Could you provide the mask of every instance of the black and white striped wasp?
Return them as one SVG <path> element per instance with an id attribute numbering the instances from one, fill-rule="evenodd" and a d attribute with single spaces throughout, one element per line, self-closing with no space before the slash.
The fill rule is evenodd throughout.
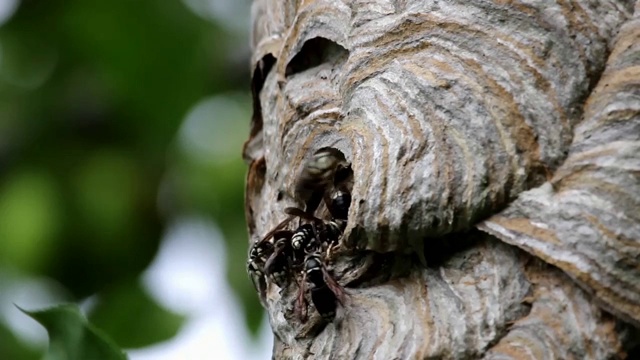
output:
<path id="1" fill-rule="evenodd" d="M 315 153 L 303 168 L 296 182 L 295 192 L 298 199 L 305 201 L 305 210 L 293 207 L 286 208 L 285 213 L 297 217 L 308 222 L 297 229 L 292 240 L 294 249 L 298 251 L 304 250 L 312 241 L 319 241 L 320 245 L 331 248 L 337 244 L 346 226 L 351 197 L 347 187 L 352 176 L 352 171 L 343 154 L 338 150 L 331 148 L 322 148 Z M 325 221 L 314 216 L 314 212 L 318 207 L 322 199 L 324 201 L 332 217 L 331 221 Z"/>
<path id="2" fill-rule="evenodd" d="M 289 269 L 302 266 L 304 259 L 304 254 L 318 248 L 325 249 L 329 249 L 337 244 L 346 223 L 345 221 L 324 221 L 308 214 L 302 210 L 294 207 L 285 208 L 285 213 L 291 216 L 286 221 L 287 224 L 293 216 L 309 222 L 299 226 L 295 231 L 283 230 L 278 229 L 273 234 L 273 251 L 264 263 L 264 274 L 270 280 L 281 288 L 285 285 Z M 269 238 L 262 242 L 259 244 L 268 243 Z"/>
<path id="3" fill-rule="evenodd" d="M 283 269 L 286 278 L 286 266 L 282 265 L 287 263 L 289 246 L 293 232 L 286 230 L 282 230 L 294 217 L 290 216 L 279 224 L 261 239 L 253 244 L 250 249 L 247 264 L 247 271 L 252 282 L 261 299 L 264 298 L 266 289 L 266 277 L 275 277 L 277 283 L 281 283 Z M 270 241 L 272 237 L 275 241 Z"/>
<path id="4" fill-rule="evenodd" d="M 305 258 L 304 265 L 303 277 L 299 285 L 300 289 L 296 300 L 295 309 L 301 322 L 306 322 L 307 318 L 307 300 L 305 296 L 308 286 L 311 302 L 323 319 L 327 322 L 333 321 L 336 315 L 336 311 L 338 304 L 344 305 L 346 294 L 345 290 L 336 282 L 327 269 L 322 259 L 322 255 L 318 250 L 307 254 Z"/>
<path id="5" fill-rule="evenodd" d="M 247 270 L 250 278 L 255 288 L 260 293 L 261 297 L 266 289 L 265 276 L 263 270 L 264 265 L 269 257 L 273 252 L 273 244 L 270 242 L 262 242 L 251 247 L 247 264 Z"/>
<path id="6" fill-rule="evenodd" d="M 323 220 L 307 213 L 298 208 L 293 207 L 285 208 L 285 212 L 290 215 L 297 216 L 304 220 L 308 221 L 309 223 L 301 226 L 298 231 L 294 234 L 292 241 L 293 248 L 298 251 L 305 250 L 307 252 L 312 248 L 318 247 L 324 250 L 329 250 L 337 245 L 346 225 L 346 220 L 338 219 L 333 219 L 329 221 Z"/>
<path id="7" fill-rule="evenodd" d="M 270 257 L 266 261 L 264 267 L 264 273 L 268 279 L 275 283 L 278 287 L 283 288 L 289 275 L 289 270 L 292 264 L 293 257 L 292 238 L 294 233 L 287 230 L 280 230 L 274 234 L 274 251 Z"/>
<path id="8" fill-rule="evenodd" d="M 251 247 L 247 264 L 247 269 L 254 286 L 262 298 L 266 290 L 266 278 L 281 288 L 286 284 L 290 269 L 303 266 L 306 253 L 320 250 L 329 252 L 339 244 L 339 240 L 346 225 L 346 220 L 336 219 L 326 221 L 315 217 L 298 208 L 290 207 L 285 209 L 285 213 L 290 216 L 279 224 L 262 239 Z M 308 222 L 301 225 L 294 231 L 282 229 L 296 217 Z"/>
<path id="9" fill-rule="evenodd" d="M 302 279 L 299 283 L 299 290 L 295 307 L 298 317 L 302 322 L 306 322 L 307 316 L 307 304 L 306 295 L 308 287 L 311 302 L 323 319 L 327 322 L 331 322 L 335 317 L 338 304 L 344 304 L 345 295 L 346 293 L 330 274 L 325 264 L 323 255 L 330 256 L 331 249 L 337 245 L 346 225 L 346 219 L 338 219 L 334 216 L 341 214 L 329 207 L 330 211 L 334 217 L 330 221 L 323 220 L 310 215 L 298 208 L 288 208 L 284 211 L 290 215 L 299 217 L 310 222 L 301 226 L 292 237 L 292 246 L 297 254 L 303 250 L 305 254 Z M 343 204 L 347 209 L 340 209 L 343 215 L 347 213 L 350 200 L 350 195 L 347 199 L 343 199 L 339 202 L 334 201 L 334 205 Z"/>
<path id="10" fill-rule="evenodd" d="M 282 288 L 290 274 L 290 270 L 297 268 L 306 268 L 307 255 L 325 249 L 328 255 L 337 244 L 346 226 L 351 197 L 347 188 L 352 176 L 351 168 L 340 151 L 332 148 L 323 148 L 314 153 L 309 161 L 304 164 L 295 184 L 295 198 L 305 203 L 305 210 L 293 207 L 285 209 L 285 213 L 290 215 L 250 248 L 247 270 L 252 281 L 261 298 L 265 295 L 267 279 Z M 332 217 L 329 221 L 315 217 L 314 213 L 323 199 Z M 296 216 L 307 223 L 299 224 L 295 231 L 283 230 Z"/>

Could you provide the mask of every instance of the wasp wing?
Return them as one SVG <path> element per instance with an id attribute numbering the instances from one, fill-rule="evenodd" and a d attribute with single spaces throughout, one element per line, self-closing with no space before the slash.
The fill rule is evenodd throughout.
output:
<path id="1" fill-rule="evenodd" d="M 346 299 L 347 293 L 343 287 L 337 283 L 337 281 L 333 278 L 324 265 L 323 264 L 322 269 L 323 278 L 328 288 L 335 294 L 336 298 L 340 303 L 343 306 Z"/>
<path id="2" fill-rule="evenodd" d="M 275 227 L 264 236 L 261 240 L 256 243 L 257 244 L 263 243 L 263 242 L 268 240 L 275 235 L 278 231 L 282 230 L 285 226 L 295 218 L 294 216 L 289 216 L 288 218 L 284 220 Z"/>

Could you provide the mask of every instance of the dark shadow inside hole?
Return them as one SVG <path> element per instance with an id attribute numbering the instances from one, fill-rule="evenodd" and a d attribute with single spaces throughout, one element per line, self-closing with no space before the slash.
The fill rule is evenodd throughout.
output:
<path id="1" fill-rule="evenodd" d="M 257 63 L 252 75 L 251 84 L 252 101 L 253 111 L 251 121 L 249 138 L 245 143 L 243 147 L 243 159 L 248 162 L 252 160 L 251 152 L 256 150 L 254 144 L 257 136 L 261 131 L 263 127 L 262 110 L 260 100 L 260 92 L 263 86 L 269 72 L 277 60 L 271 54 L 267 54 Z"/>
<path id="2" fill-rule="evenodd" d="M 320 37 L 316 37 L 305 42 L 300 52 L 295 55 L 287 65 L 285 73 L 287 77 L 325 63 L 344 61 L 348 55 L 348 51 L 343 47 L 335 42 L 325 38 Z"/>
<path id="3" fill-rule="evenodd" d="M 424 239 L 424 256 L 427 262 L 427 267 L 432 268 L 439 267 L 452 258 L 456 254 L 465 250 L 477 243 L 479 238 L 485 235 L 477 230 L 473 229 L 465 232 L 457 232 L 445 235 L 439 238 L 429 239 Z"/>
<path id="4" fill-rule="evenodd" d="M 413 261 L 409 255 L 400 254 L 391 252 L 389 253 L 377 253 L 370 251 L 364 251 L 357 256 L 350 260 L 353 264 L 352 268 L 361 268 L 365 270 L 358 277 L 348 282 L 344 287 L 353 288 L 364 288 L 386 283 L 395 278 L 407 276 L 410 272 Z M 367 257 L 369 257 L 371 262 L 367 263 Z"/>
<path id="5" fill-rule="evenodd" d="M 260 92 L 262 89 L 267 76 L 269 72 L 273 67 L 276 61 L 275 57 L 271 54 L 267 54 L 257 63 L 253 73 L 251 84 L 251 88 L 253 104 L 253 113 L 250 133 L 250 137 L 255 136 L 262 128 L 262 119 L 260 99 Z"/>
<path id="6" fill-rule="evenodd" d="M 640 328 L 629 328 L 628 324 L 623 324 L 619 321 L 617 326 L 616 324 L 616 330 L 620 332 L 625 331 L 629 331 L 630 333 L 629 339 L 634 339 L 627 342 L 630 344 L 624 344 L 627 349 L 628 359 L 640 359 Z"/>

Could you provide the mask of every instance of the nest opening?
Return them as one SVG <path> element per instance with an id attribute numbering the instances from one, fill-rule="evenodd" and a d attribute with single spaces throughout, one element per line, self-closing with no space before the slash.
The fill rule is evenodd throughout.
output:
<path id="1" fill-rule="evenodd" d="M 262 110 L 260 100 L 260 93 L 264 85 L 267 75 L 276 63 L 276 59 L 272 54 L 267 54 L 258 61 L 254 69 L 252 76 L 251 83 L 252 103 L 253 111 L 251 119 L 251 125 L 249 139 L 245 142 L 243 150 L 243 157 L 245 161 L 250 162 L 252 159 L 251 153 L 255 151 L 255 143 L 254 139 L 260 134 L 263 127 L 263 123 Z"/>
<path id="2" fill-rule="evenodd" d="M 306 41 L 299 52 L 293 57 L 287 65 L 285 73 L 285 76 L 288 77 L 293 75 L 326 63 L 337 63 L 346 59 L 348 52 L 343 46 L 329 39 L 321 37 L 316 37 Z"/>

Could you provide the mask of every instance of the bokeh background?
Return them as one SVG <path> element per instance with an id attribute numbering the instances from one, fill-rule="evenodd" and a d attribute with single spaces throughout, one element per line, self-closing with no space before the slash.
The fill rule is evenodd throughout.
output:
<path id="1" fill-rule="evenodd" d="M 245 269 L 247 238 L 243 209 L 245 165 L 241 158 L 241 146 L 248 134 L 251 107 L 249 93 L 249 34 L 250 0 L 0 0 L 0 359 L 39 359 L 48 343 L 45 330 L 15 307 L 37 309 L 65 302 L 78 302 L 86 315 L 134 359 L 266 359 L 270 358 L 271 334 Z"/>

